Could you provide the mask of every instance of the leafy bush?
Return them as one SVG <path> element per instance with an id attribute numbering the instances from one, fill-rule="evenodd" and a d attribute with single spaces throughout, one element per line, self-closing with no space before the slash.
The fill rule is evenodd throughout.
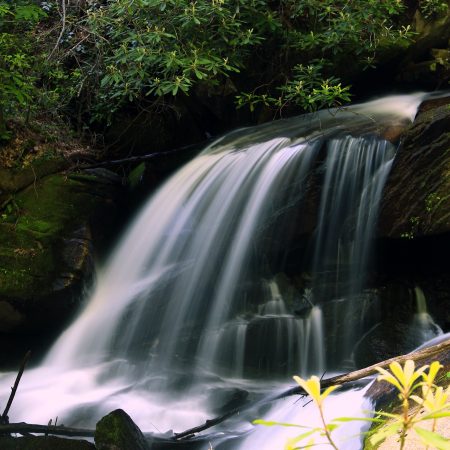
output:
<path id="1" fill-rule="evenodd" d="M 448 9 L 448 3 L 442 0 L 420 0 L 420 4 L 419 6 L 420 10 L 425 18 L 428 19 L 441 16 L 447 13 Z"/>
<path id="2" fill-rule="evenodd" d="M 262 0 L 89 0 L 87 9 L 80 14 L 80 9 L 72 5 L 55 60 L 66 75 L 55 81 L 65 84 L 83 111 L 88 111 L 93 120 L 110 120 L 116 111 L 130 104 L 146 108 L 159 108 L 171 103 L 171 99 L 191 94 L 195 86 L 202 86 L 203 92 L 220 95 L 227 79 L 231 81 L 229 90 L 236 90 L 238 107 L 264 105 L 280 109 L 290 104 L 300 110 L 310 110 L 347 103 L 350 98 L 350 87 L 343 85 L 337 74 L 345 72 L 350 58 L 353 66 L 369 67 L 376 63 L 379 47 L 408 42 L 411 37 L 411 31 L 396 24 L 405 7 L 400 0 L 354 2 L 324 0 L 280 0 L 273 2 Z"/>
<path id="3" fill-rule="evenodd" d="M 9 137 L 5 122 L 5 115 L 10 114 L 16 108 L 26 109 L 36 91 L 35 83 L 36 77 L 34 70 L 36 58 L 33 54 L 33 40 L 31 36 L 36 25 L 45 15 L 44 11 L 30 1 L 20 0 L 13 2 L 2 0 L 0 4 L 0 139 L 5 139 Z"/>
<path id="4" fill-rule="evenodd" d="M 299 111 L 309 111 L 344 104 L 350 100 L 350 86 L 343 81 L 362 69 L 376 65 L 381 49 L 396 45 L 408 45 L 412 36 L 411 29 L 402 26 L 402 13 L 406 10 L 401 0 L 368 0 L 362 1 L 330 0 L 102 0 L 68 1 L 0 0 L 0 55 L 4 61 L 0 78 L 0 104 L 4 112 L 16 106 L 24 107 L 34 97 L 33 104 L 45 111 L 70 113 L 79 124 L 97 122 L 104 124 L 110 122 L 117 112 L 128 107 L 157 111 L 175 105 L 175 100 L 201 92 L 205 96 L 234 94 L 238 107 L 282 109 L 289 106 Z"/>

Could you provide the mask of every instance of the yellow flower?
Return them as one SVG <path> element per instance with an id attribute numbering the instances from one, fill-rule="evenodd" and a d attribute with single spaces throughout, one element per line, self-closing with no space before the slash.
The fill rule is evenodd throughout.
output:
<path id="1" fill-rule="evenodd" d="M 423 385 L 422 388 L 422 397 L 415 396 L 411 396 L 412 399 L 425 408 L 427 412 L 437 412 L 450 407 L 449 399 L 450 395 L 450 385 L 445 391 L 443 387 L 437 387 L 434 391 L 427 386 Z"/>
<path id="2" fill-rule="evenodd" d="M 422 376 L 423 372 L 429 367 L 427 365 L 415 370 L 415 365 L 413 360 L 406 360 L 403 369 L 398 362 L 394 362 L 389 365 L 389 367 L 392 373 L 382 368 L 378 367 L 376 369 L 380 374 L 377 379 L 379 381 L 385 381 L 395 386 L 404 398 L 407 398 L 415 387 L 414 383 L 416 382 L 418 378 Z"/>
<path id="3" fill-rule="evenodd" d="M 444 367 L 437 361 L 433 361 L 435 362 L 432 362 L 429 368 L 428 374 L 424 372 L 422 375 L 424 382 L 430 388 L 433 384 L 436 376 L 439 371 L 439 370 Z"/>
<path id="4" fill-rule="evenodd" d="M 294 380 L 302 387 L 307 394 L 311 396 L 318 406 L 321 407 L 326 397 L 332 392 L 336 389 L 341 387 L 337 385 L 328 387 L 321 395 L 320 379 L 316 376 L 311 376 L 307 381 L 298 376 L 293 376 Z"/>

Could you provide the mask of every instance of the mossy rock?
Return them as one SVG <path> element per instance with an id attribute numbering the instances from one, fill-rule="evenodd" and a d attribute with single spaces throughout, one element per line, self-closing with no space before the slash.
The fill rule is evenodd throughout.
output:
<path id="1" fill-rule="evenodd" d="M 126 412 L 121 409 L 117 409 L 101 419 L 97 424 L 94 437 L 97 450 L 149 450 L 150 447 L 141 431 Z"/>
<path id="2" fill-rule="evenodd" d="M 0 212 L 0 333 L 42 332 L 61 323 L 76 308 L 83 286 L 92 274 L 92 230 L 98 231 L 107 228 L 115 215 L 120 184 L 103 171 L 92 171 L 79 174 L 53 174 L 37 180 L 26 188 L 14 194 Z"/>
<path id="3" fill-rule="evenodd" d="M 0 448 L 3 450 L 95 450 L 95 446 L 91 443 L 84 440 L 68 439 L 51 436 L 28 436 L 26 437 L 21 437 L 17 438 L 11 437 L 0 437 Z"/>

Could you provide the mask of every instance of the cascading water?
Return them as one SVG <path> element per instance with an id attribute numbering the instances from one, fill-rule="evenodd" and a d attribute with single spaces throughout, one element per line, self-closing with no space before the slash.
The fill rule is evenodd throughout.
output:
<path id="1" fill-rule="evenodd" d="M 65 423 L 91 425 L 103 414 L 117 407 L 125 409 L 143 430 L 185 429 L 213 416 L 217 391 L 232 387 L 252 393 L 270 390 L 276 378 L 286 379 L 295 373 L 304 375 L 342 367 L 343 359 L 350 357 L 350 342 L 354 341 L 366 321 L 366 303 L 360 300 L 381 193 L 395 149 L 379 135 L 382 129 L 412 120 L 423 95 L 391 97 L 341 110 L 321 112 L 250 129 L 238 130 L 219 139 L 171 178 L 152 196 L 115 250 L 107 266 L 98 275 L 97 285 L 85 309 L 54 345 L 40 367 L 27 373 L 15 402 L 15 420 L 46 422 L 53 416 L 65 416 Z M 311 186 L 319 179 L 323 180 L 312 262 L 313 276 L 302 292 L 280 288 L 272 268 L 267 242 L 293 242 L 299 219 Z M 1 393 L 7 393 L 12 374 L 2 376 Z M 330 321 L 330 312 L 338 303 L 346 304 Z M 256 448 L 252 443 L 241 450 Z"/>
<path id="2" fill-rule="evenodd" d="M 352 322 L 352 327 L 340 327 L 343 331 L 329 349 L 334 358 L 329 358 L 329 364 L 341 362 L 343 358 L 349 358 L 355 338 L 361 335 L 364 325 L 365 311 L 367 304 L 375 300 L 362 292 L 370 251 L 371 244 L 383 187 L 391 166 L 395 152 L 394 146 L 388 142 L 377 138 L 348 136 L 344 138 L 329 140 L 325 163 L 326 169 L 323 184 L 316 238 L 313 271 L 313 289 L 316 303 L 332 299 L 340 305 L 333 310 L 334 323 Z"/>
<path id="3" fill-rule="evenodd" d="M 416 312 L 413 317 L 413 321 L 411 329 L 411 333 L 414 333 L 416 337 L 420 342 L 427 341 L 443 333 L 442 329 L 436 324 L 428 312 L 427 307 L 427 303 L 425 295 L 422 289 L 418 285 L 414 289 L 414 296 L 416 300 Z"/>

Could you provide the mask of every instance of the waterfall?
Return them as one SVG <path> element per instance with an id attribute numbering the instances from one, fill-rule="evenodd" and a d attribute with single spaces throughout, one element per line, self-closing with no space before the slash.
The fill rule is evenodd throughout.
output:
<path id="1" fill-rule="evenodd" d="M 418 286 L 416 286 L 413 291 L 416 302 L 416 312 L 413 317 L 412 321 L 411 334 L 415 334 L 416 341 L 422 342 L 427 341 L 443 333 L 442 329 L 436 324 L 428 312 L 426 298 L 422 289 Z"/>
<path id="2" fill-rule="evenodd" d="M 84 309 L 51 348 L 40 368 L 28 372 L 21 386 L 21 394 L 15 401 L 15 420 L 47 422 L 50 417 L 66 415 L 71 423 L 88 424 L 117 406 L 127 410 L 143 430 L 185 429 L 213 416 L 213 392 L 231 387 L 252 392 L 259 382 L 267 389 L 280 379 L 284 381 L 294 374 L 306 375 L 340 368 L 351 351 L 351 345 L 365 325 L 367 294 L 363 290 L 381 193 L 396 149 L 381 136 L 383 128 L 411 121 L 423 95 L 407 96 L 396 96 L 347 108 L 316 113 L 229 133 L 207 147 L 203 152 L 171 177 L 145 204 L 117 246 L 105 267 L 99 271 L 96 285 Z M 311 260 L 312 276 L 306 284 L 288 288 L 280 285 L 269 250 L 274 242 L 294 243 L 312 186 L 319 190 L 317 212 L 318 216 Z M 10 383 L 11 373 L 0 376 L 1 387 Z M 335 307 L 342 304 L 338 314 L 332 314 Z"/>
<path id="3" fill-rule="evenodd" d="M 344 358 L 349 358 L 355 341 L 361 334 L 364 323 L 364 315 L 358 314 L 370 298 L 362 294 L 375 224 L 376 225 L 383 187 L 391 166 L 395 152 L 394 146 L 388 142 L 374 137 L 348 137 L 330 140 L 328 145 L 317 232 L 315 241 L 313 293 L 315 300 L 320 302 L 336 299 L 342 303 L 338 311 L 334 312 L 335 320 L 352 323 L 351 327 L 340 327 L 344 330 L 332 345 L 333 362 L 338 363 Z"/>

